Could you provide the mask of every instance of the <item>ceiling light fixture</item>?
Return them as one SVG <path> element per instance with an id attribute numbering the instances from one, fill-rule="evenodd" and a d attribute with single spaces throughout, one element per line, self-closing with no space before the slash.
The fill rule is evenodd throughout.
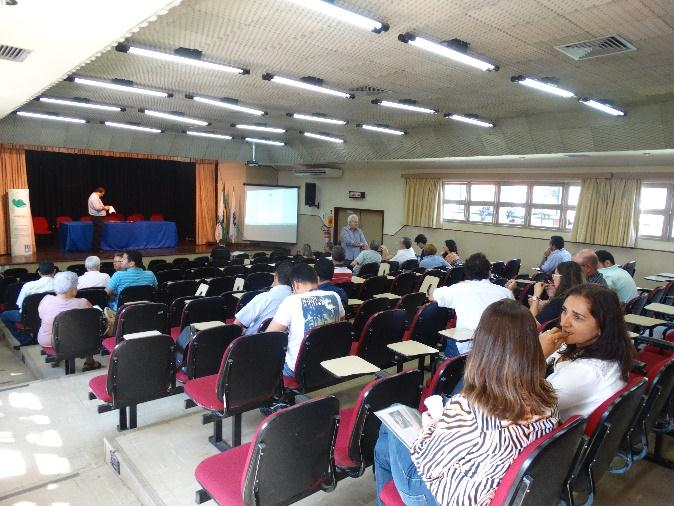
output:
<path id="1" fill-rule="evenodd" d="M 84 100 L 63 99 L 48 97 L 39 97 L 37 101 L 58 105 L 70 106 L 115 112 L 120 112 L 126 110 L 123 108 L 118 106 L 114 106 L 92 103 L 88 101 Z"/>
<path id="2" fill-rule="evenodd" d="M 474 125 L 487 128 L 490 128 L 494 126 L 493 123 L 486 121 L 478 119 L 476 115 L 463 115 L 452 113 L 446 113 L 443 117 L 457 121 Z"/>
<path id="3" fill-rule="evenodd" d="M 618 109 L 612 106 L 587 97 L 579 98 L 579 102 L 585 105 L 593 108 L 602 112 L 609 114 L 613 116 L 624 116 L 625 112 Z"/>
<path id="4" fill-rule="evenodd" d="M 376 132 L 390 134 L 400 136 L 407 134 L 405 131 L 389 128 L 388 126 L 380 125 L 358 124 L 356 126 L 365 130 L 375 131 Z"/>
<path id="5" fill-rule="evenodd" d="M 286 145 L 286 143 L 278 141 L 274 141 L 269 139 L 259 138 L 245 137 L 244 140 L 251 143 L 257 143 L 270 145 L 277 146 L 282 146 Z"/>
<path id="6" fill-rule="evenodd" d="M 83 124 L 88 122 L 84 119 L 62 116 L 54 114 L 40 113 L 36 113 L 25 111 L 17 111 L 16 114 L 23 117 L 28 117 L 38 119 L 44 119 L 65 122 Z"/>
<path id="7" fill-rule="evenodd" d="M 189 95 L 185 95 L 185 98 L 194 100 L 194 101 L 214 106 L 257 116 L 262 116 L 268 114 L 264 111 L 239 105 L 237 100 L 233 99 L 213 99 L 197 96 Z"/>
<path id="8" fill-rule="evenodd" d="M 269 127 L 262 125 L 238 124 L 231 124 L 230 126 L 241 129 L 253 130 L 258 131 L 276 133 L 285 133 L 286 129 Z"/>
<path id="9" fill-rule="evenodd" d="M 342 98 L 347 98 L 354 99 L 355 95 L 327 88 L 322 86 L 323 80 L 315 77 L 307 77 L 302 80 L 296 80 L 274 75 L 270 73 L 265 73 L 262 77 L 263 80 L 270 81 L 289 86 L 330 95 Z"/>
<path id="10" fill-rule="evenodd" d="M 172 97 L 173 95 L 166 92 L 142 88 L 134 86 L 133 81 L 119 80 L 116 81 L 126 83 L 124 84 L 118 84 L 115 82 L 99 81 L 86 78 L 75 77 L 71 80 L 78 84 L 103 88 L 133 93 L 166 98 Z"/>
<path id="11" fill-rule="evenodd" d="M 193 136 L 203 137 L 210 138 L 225 140 L 230 140 L 233 138 L 228 135 L 218 134 L 209 132 L 205 132 L 193 131 L 189 130 L 184 132 L 185 134 Z"/>
<path id="12" fill-rule="evenodd" d="M 560 88 L 554 84 L 530 78 L 525 76 L 520 75 L 518 76 L 512 76 L 511 81 L 515 83 L 552 94 L 565 98 L 570 98 L 575 96 L 573 92 Z"/>
<path id="13" fill-rule="evenodd" d="M 429 40 L 411 33 L 405 33 L 398 36 L 400 41 L 455 61 L 483 71 L 498 71 L 499 67 L 490 63 L 469 55 L 459 50 L 452 48 L 450 42 L 441 43 L 433 42 Z M 467 48 L 467 44 L 464 46 Z"/>
<path id="14" fill-rule="evenodd" d="M 176 50 L 176 54 L 163 52 L 131 46 L 126 44 L 120 44 L 116 47 L 117 51 L 174 63 L 185 64 L 202 68 L 243 75 L 249 74 L 250 70 L 201 60 L 201 51 L 191 50 L 187 50 L 183 47 Z M 183 49 L 182 54 L 189 54 L 190 56 L 182 56 L 180 49 Z"/>
<path id="15" fill-rule="evenodd" d="M 311 0 L 287 0 L 293 3 L 305 7 L 359 27 L 377 33 L 388 31 L 389 25 L 366 17 L 334 5 L 331 1 Z"/>
<path id="16" fill-rule="evenodd" d="M 300 134 L 312 138 L 325 141 L 341 144 L 345 142 L 343 139 L 324 134 L 325 133 L 316 133 L 300 131 Z"/>
<path id="17" fill-rule="evenodd" d="M 412 100 L 405 100 L 397 102 L 390 101 L 386 100 L 376 99 L 370 103 L 386 107 L 404 110 L 421 113 L 428 114 L 435 114 L 439 111 L 432 109 L 416 106 L 416 102 Z"/>
<path id="18" fill-rule="evenodd" d="M 153 128 L 123 123 L 114 122 L 108 121 L 104 121 L 103 124 L 110 127 L 126 129 L 145 132 L 150 133 L 161 133 L 163 130 Z"/>
<path id="19" fill-rule="evenodd" d="M 138 111 L 147 115 L 164 119 L 193 125 L 202 126 L 207 126 L 209 122 L 202 120 L 197 119 L 184 116 L 180 114 L 172 113 L 166 113 L 152 110 L 142 109 L 138 109 Z"/>
<path id="20" fill-rule="evenodd" d="M 344 120 L 334 119 L 326 117 L 324 114 L 316 113 L 311 115 L 298 113 L 287 113 L 286 115 L 295 119 L 297 119 L 316 122 L 329 124 L 340 125 L 345 125 L 349 123 Z"/>

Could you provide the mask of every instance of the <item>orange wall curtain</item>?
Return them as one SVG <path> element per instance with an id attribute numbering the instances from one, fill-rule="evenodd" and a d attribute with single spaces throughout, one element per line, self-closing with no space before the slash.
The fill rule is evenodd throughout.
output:
<path id="1" fill-rule="evenodd" d="M 196 208 L 196 219 L 195 242 L 199 245 L 215 242 L 215 237 L 216 213 L 217 213 L 215 196 L 216 190 L 216 162 L 197 162 L 195 179 L 196 185 L 196 194 L 195 198 Z"/>
<path id="2" fill-rule="evenodd" d="M 28 188 L 28 184 L 24 150 L 15 148 L 7 148 L 0 145 L 0 197 L 2 201 L 0 208 L 0 255 L 9 254 L 11 250 L 11 246 L 9 240 L 9 226 L 7 204 L 7 189 L 17 189 Z"/>

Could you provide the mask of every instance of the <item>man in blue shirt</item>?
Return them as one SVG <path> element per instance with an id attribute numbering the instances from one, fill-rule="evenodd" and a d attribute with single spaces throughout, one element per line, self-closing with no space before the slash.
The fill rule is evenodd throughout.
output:
<path id="1" fill-rule="evenodd" d="M 344 289 L 334 284 L 332 281 L 334 274 L 334 265 L 332 261 L 323 258 L 317 260 L 314 266 L 314 268 L 318 277 L 318 290 L 321 290 L 335 292 L 340 298 L 344 308 L 348 308 L 348 297 Z"/>
<path id="2" fill-rule="evenodd" d="M 572 260 L 572 256 L 564 247 L 564 239 L 560 236 L 551 236 L 548 248 L 544 251 L 542 260 L 540 266 L 541 271 L 548 275 L 552 274 L 560 263 Z"/>
<path id="3" fill-rule="evenodd" d="M 284 261 L 276 267 L 274 278 L 271 289 L 256 296 L 235 315 L 234 324 L 244 327 L 246 335 L 257 333 L 261 323 L 267 319 L 273 318 L 279 306 L 284 299 L 292 293 L 290 277 L 290 272 L 293 264 L 289 261 Z"/>
<path id="4" fill-rule="evenodd" d="M 106 292 L 110 298 L 109 306 L 113 311 L 117 311 L 119 295 L 127 286 L 134 286 L 149 285 L 156 287 L 158 283 L 154 273 L 152 271 L 144 270 L 142 262 L 142 256 L 140 252 L 135 250 L 130 250 L 123 253 L 121 268 L 125 270 L 115 272 L 111 278 L 106 288 Z"/>
<path id="5" fill-rule="evenodd" d="M 609 251 L 603 250 L 594 251 L 598 259 L 600 266 L 599 271 L 603 276 L 609 288 L 616 292 L 621 302 L 625 303 L 639 295 L 635 282 L 631 275 L 619 266 L 615 264 L 615 260 L 613 256 Z"/>
<path id="6" fill-rule="evenodd" d="M 344 247 L 346 260 L 349 264 L 358 256 L 363 248 L 367 248 L 367 241 L 362 231 L 359 227 L 359 220 L 357 215 L 353 214 L 348 217 L 348 226 L 343 227 L 340 238 L 342 247 Z"/>

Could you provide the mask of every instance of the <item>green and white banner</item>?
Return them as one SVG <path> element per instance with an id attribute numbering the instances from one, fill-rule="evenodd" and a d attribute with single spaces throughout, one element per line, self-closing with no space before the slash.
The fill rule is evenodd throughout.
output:
<path id="1" fill-rule="evenodd" d="M 8 198 L 11 253 L 12 256 L 20 256 L 33 254 L 33 226 L 29 198 L 29 189 L 8 189 Z"/>

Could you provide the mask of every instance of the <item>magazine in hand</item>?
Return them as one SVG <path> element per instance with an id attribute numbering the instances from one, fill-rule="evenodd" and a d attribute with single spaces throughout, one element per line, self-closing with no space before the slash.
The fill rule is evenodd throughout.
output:
<path id="1" fill-rule="evenodd" d="M 409 449 L 418 437 L 422 429 L 421 414 L 418 410 L 407 406 L 398 404 L 374 413 L 391 432 Z"/>

